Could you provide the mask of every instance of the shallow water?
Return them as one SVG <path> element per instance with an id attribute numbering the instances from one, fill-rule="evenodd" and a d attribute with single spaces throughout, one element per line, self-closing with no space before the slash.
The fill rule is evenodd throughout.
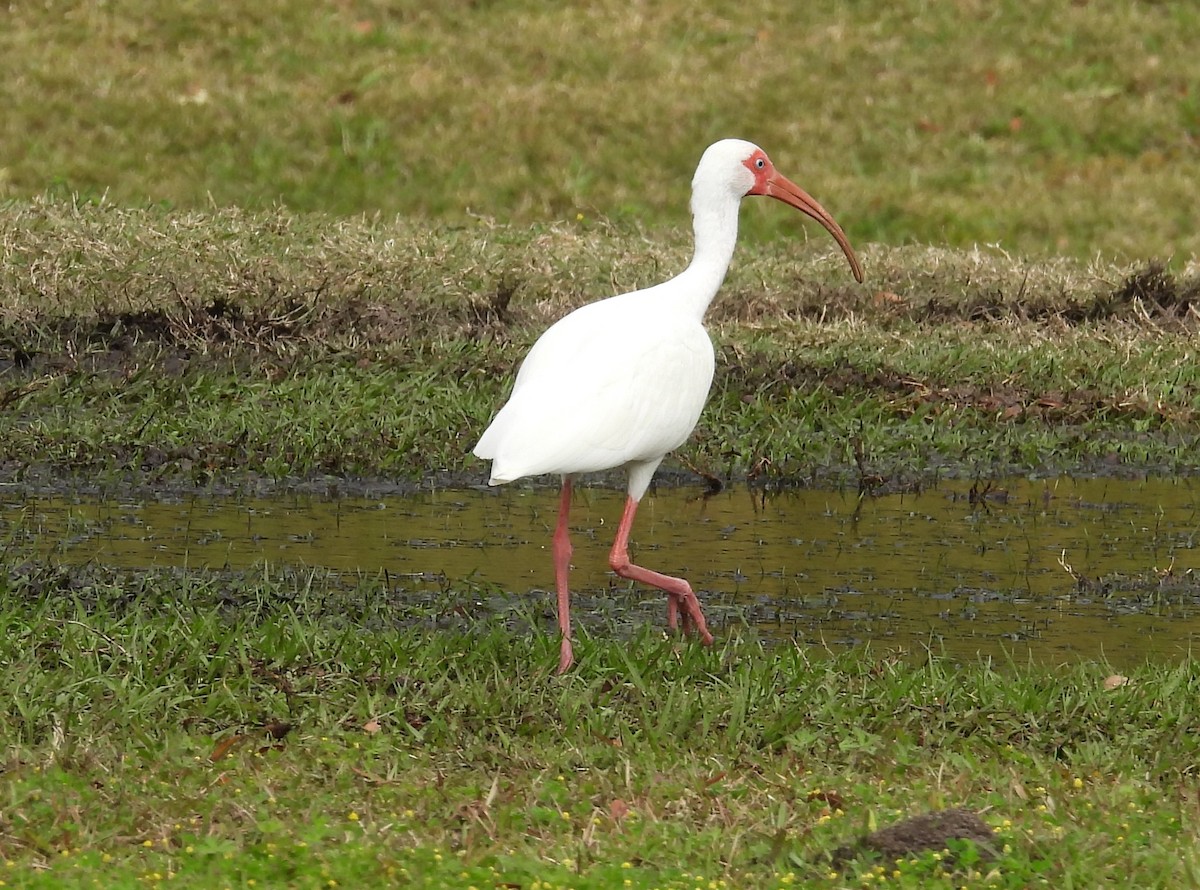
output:
<path id="1" fill-rule="evenodd" d="M 856 493 L 807 490 L 767 496 L 741 488 L 703 499 L 695 489 L 663 489 L 644 500 L 634 532 L 634 561 L 693 581 L 716 627 L 754 623 L 765 633 L 837 648 L 869 642 L 878 649 L 919 649 L 925 646 L 958 658 L 986 654 L 1049 662 L 1105 656 L 1115 666 L 1180 657 L 1199 639 L 1200 585 L 1190 574 L 1199 561 L 1195 479 L 1010 479 L 981 500 L 970 496 L 971 483 L 948 482 L 920 493 L 859 499 Z M 295 495 L 267 500 L 193 498 L 142 502 L 0 495 L 0 524 L 56 559 L 124 566 L 244 567 L 264 562 L 388 574 L 413 589 L 471 581 L 549 602 L 553 579 L 548 545 L 557 511 L 557 494 L 549 489 L 445 490 L 404 497 L 327 499 Z M 590 597 L 627 595 L 607 570 L 606 555 L 624 498 L 618 491 L 577 489 L 572 520 L 575 547 L 573 587 Z M 658 594 L 640 590 L 631 595 L 662 622 Z"/>

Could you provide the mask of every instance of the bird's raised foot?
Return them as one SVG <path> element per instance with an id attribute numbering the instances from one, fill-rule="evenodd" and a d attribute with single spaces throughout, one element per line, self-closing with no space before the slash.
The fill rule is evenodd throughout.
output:
<path id="1" fill-rule="evenodd" d="M 689 637 L 698 635 L 705 645 L 712 645 L 715 640 L 708 630 L 698 599 L 689 588 L 685 593 L 668 592 L 667 609 L 667 623 L 669 631 L 675 631 L 681 622 L 684 635 Z"/>

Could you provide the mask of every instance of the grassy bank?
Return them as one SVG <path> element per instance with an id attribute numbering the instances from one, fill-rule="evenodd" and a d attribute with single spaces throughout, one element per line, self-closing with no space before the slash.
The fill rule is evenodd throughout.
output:
<path id="1" fill-rule="evenodd" d="M 10 480 L 40 468 L 44 475 L 205 485 L 215 478 L 366 475 L 412 480 L 440 475 L 473 480 L 483 471 L 469 448 L 503 399 L 521 355 L 549 322 L 584 302 L 660 279 L 685 264 L 690 246 L 682 235 L 582 223 L 543 228 L 455 227 L 232 211 L 191 214 L 50 202 L 11 206 L 0 215 L 0 240 L 7 260 L 0 268 L 0 459 Z M 996 251 L 863 247 L 870 286 L 855 288 L 828 244 L 748 242 L 710 314 L 719 371 L 699 428 L 671 465 L 723 478 L 752 478 L 780 484 L 815 478 L 852 484 L 866 475 L 901 482 L 939 471 L 985 475 L 1033 468 L 1130 467 L 1187 470 L 1200 416 L 1200 368 L 1195 349 L 1200 278 L 1153 267 L 1018 260 Z"/>
<path id="2" fill-rule="evenodd" d="M 99 569 L 53 570 L 10 561 L 0 591 L 1 736 L 6 740 L 0 825 L 0 879 L 9 887 L 255 886 L 602 887 L 868 887 L 1191 886 L 1200 877 L 1194 768 L 1199 674 L 1191 663 L 1113 678 L 1102 663 L 1056 670 L 1009 664 L 950 665 L 938 659 L 865 651 L 838 657 L 787 647 L 766 650 L 751 636 L 729 636 L 711 651 L 644 633 L 631 644 L 600 636 L 580 643 L 581 668 L 564 678 L 551 677 L 557 650 L 549 635 L 516 636 L 496 622 L 478 626 L 457 608 L 458 595 L 402 606 L 380 582 L 276 571 L 251 574 L 115 574 Z M 860 837 L 904 818 L 952 806 L 980 813 L 988 838 L 881 857 L 855 845 Z"/>
<path id="3" fill-rule="evenodd" d="M 684 224 L 688 181 L 702 147 L 721 137 L 740 136 L 763 144 L 781 167 L 836 213 L 855 243 L 999 244 L 1022 255 L 1178 259 L 1181 265 L 1200 251 L 1194 209 L 1200 199 L 1200 63 L 1190 37 L 1200 29 L 1200 11 L 1188 3 L 1072 4 L 1064 8 L 1018 3 L 833 2 L 667 2 L 633 8 L 620 0 L 551 8 L 518 0 L 421 6 L 353 0 L 335 2 L 183 5 L 129 0 L 118 4 L 23 3 L 7 9 L 0 38 L 0 76 L 8 87 L 0 135 L 0 196 L 25 199 L 45 193 L 103 195 L 122 205 L 166 204 L 181 209 L 233 206 L 392 216 L 462 222 L 477 215 L 519 225 L 584 216 L 636 220 L 655 227 Z M 757 236 L 796 232 L 794 220 L 754 207 L 745 224 Z"/>

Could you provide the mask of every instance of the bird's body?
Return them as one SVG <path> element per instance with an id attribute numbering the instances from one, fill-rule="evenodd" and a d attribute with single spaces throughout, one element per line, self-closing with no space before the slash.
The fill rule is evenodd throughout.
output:
<path id="1" fill-rule="evenodd" d="M 672 303 L 667 284 L 585 305 L 563 318 L 544 333 L 522 364 L 511 397 L 475 447 L 476 455 L 493 460 L 490 482 L 497 485 L 531 475 L 588 473 L 633 465 L 646 467 L 636 496 L 640 498 L 661 458 L 687 440 L 699 417 L 710 387 L 714 369 L 714 350 L 701 321 Z M 631 313 L 639 318 L 639 324 L 629 324 Z"/>
<path id="2" fill-rule="evenodd" d="M 673 627 L 681 609 L 685 628 L 694 628 L 706 642 L 711 642 L 698 601 L 687 582 L 634 566 L 627 557 L 628 537 L 638 504 L 664 456 L 684 442 L 698 421 L 714 375 L 714 351 L 702 320 L 727 271 L 737 237 L 737 217 L 741 198 L 749 193 L 777 197 L 822 222 L 842 246 L 859 281 L 862 273 L 841 229 L 811 197 L 777 173 L 761 148 L 740 140 L 722 140 L 705 151 L 693 180 L 692 207 L 696 247 L 692 262 L 682 273 L 662 284 L 585 305 L 556 322 L 536 341 L 519 370 L 511 397 L 480 438 L 473 453 L 492 462 L 491 484 L 501 484 L 532 475 L 559 474 L 564 480 L 554 547 L 560 628 L 563 635 L 559 671 L 565 671 L 572 663 L 567 582 L 571 550 L 567 532 L 572 477 L 579 474 L 625 467 L 629 477 L 627 502 L 609 561 L 620 576 L 659 587 L 668 594 L 668 624 Z"/>

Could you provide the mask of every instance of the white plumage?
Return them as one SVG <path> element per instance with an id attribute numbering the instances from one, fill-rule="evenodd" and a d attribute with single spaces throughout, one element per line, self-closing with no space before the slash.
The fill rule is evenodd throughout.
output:
<path id="1" fill-rule="evenodd" d="M 511 397 L 479 441 L 474 454 L 492 459 L 491 484 L 500 484 L 528 476 L 547 474 L 574 475 L 636 464 L 648 465 L 635 496 L 641 497 L 656 466 L 666 454 L 683 443 L 699 419 L 713 376 L 715 352 L 700 320 L 663 303 L 671 290 L 662 285 L 584 306 L 557 322 L 537 341 L 522 365 Z M 629 316 L 636 315 L 638 324 L 629 325 Z"/>
<path id="2" fill-rule="evenodd" d="M 563 636 L 559 672 L 572 664 L 567 577 L 571 549 L 567 535 L 571 480 L 577 474 L 626 467 L 629 477 L 627 504 L 609 562 L 618 575 L 658 587 L 668 593 L 668 625 L 674 627 L 681 608 L 685 627 L 693 627 L 707 643 L 711 641 L 699 604 L 688 583 L 630 564 L 626 546 L 636 507 L 664 456 L 687 440 L 700 415 L 714 375 L 714 350 L 701 321 L 725 276 L 736 244 L 739 201 L 746 195 L 767 195 L 784 201 L 820 221 L 842 246 L 857 280 L 862 281 L 861 268 L 840 227 L 816 201 L 777 172 L 761 148 L 741 140 L 721 140 L 705 150 L 693 179 L 691 205 L 695 238 L 694 259 L 682 273 L 664 283 L 583 306 L 552 325 L 533 346 L 518 372 L 512 395 L 479 440 L 473 453 L 492 462 L 490 484 L 501 484 L 532 475 L 557 474 L 564 478 L 558 526 L 554 538 L 560 627 Z"/>

